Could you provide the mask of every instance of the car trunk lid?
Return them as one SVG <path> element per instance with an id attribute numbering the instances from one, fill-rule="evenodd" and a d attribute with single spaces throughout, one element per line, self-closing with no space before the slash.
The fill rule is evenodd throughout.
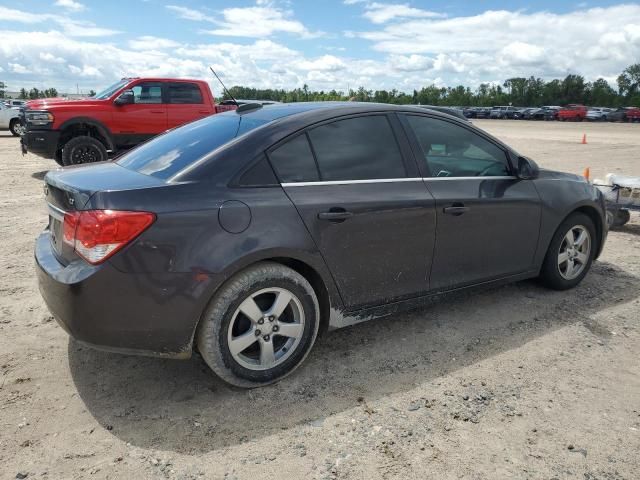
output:
<path id="1" fill-rule="evenodd" d="M 47 204 L 49 220 L 48 227 L 54 252 L 59 261 L 65 265 L 78 258 L 73 246 L 64 241 L 64 215 L 75 211 L 84 210 L 90 198 L 97 192 L 129 190 L 152 187 L 164 184 L 162 180 L 121 167 L 111 161 L 92 165 L 83 165 L 50 171 L 45 177 L 44 191 Z"/>

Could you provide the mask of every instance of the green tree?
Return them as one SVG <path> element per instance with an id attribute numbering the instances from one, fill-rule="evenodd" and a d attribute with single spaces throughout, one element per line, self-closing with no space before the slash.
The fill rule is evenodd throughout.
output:
<path id="1" fill-rule="evenodd" d="M 0 98 L 5 98 L 6 90 L 5 92 L 6 87 L 5 83 L 1 81 L 0 82 Z"/>
<path id="2" fill-rule="evenodd" d="M 29 97 L 29 95 L 26 89 L 25 88 L 21 88 L 20 90 L 19 97 L 21 99 L 28 99 Z"/>

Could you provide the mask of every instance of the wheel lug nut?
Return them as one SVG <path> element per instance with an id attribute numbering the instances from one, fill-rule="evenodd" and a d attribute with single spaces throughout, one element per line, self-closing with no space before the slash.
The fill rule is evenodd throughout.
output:
<path id="1" fill-rule="evenodd" d="M 279 329 L 280 328 L 276 325 L 275 324 L 272 328 L 273 333 L 274 332 L 277 332 Z"/>
<path id="2" fill-rule="evenodd" d="M 276 319 L 275 318 L 274 316 L 269 316 L 269 321 L 272 322 Z"/>
<path id="3" fill-rule="evenodd" d="M 261 331 L 258 329 L 256 330 L 255 331 L 255 336 L 259 336 L 261 335 Z"/>
<path id="4" fill-rule="evenodd" d="M 269 335 L 264 335 L 263 339 L 266 341 L 269 341 L 270 337 Z"/>
<path id="5" fill-rule="evenodd" d="M 257 323 L 261 325 L 264 323 L 264 319 L 260 318 L 262 319 L 259 319 Z"/>

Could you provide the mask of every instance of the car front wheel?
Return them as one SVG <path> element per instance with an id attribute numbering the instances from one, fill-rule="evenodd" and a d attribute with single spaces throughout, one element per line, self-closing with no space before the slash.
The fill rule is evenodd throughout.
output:
<path id="1" fill-rule="evenodd" d="M 596 232 L 593 221 L 585 214 L 577 212 L 569 216 L 558 228 L 549 246 L 541 271 L 540 278 L 545 286 L 558 290 L 564 290 L 575 287 L 585 277 L 591 266 L 596 248 Z"/>
<path id="2" fill-rule="evenodd" d="M 19 119 L 14 119 L 10 122 L 10 126 L 9 129 L 12 135 L 15 136 L 23 136 L 26 130 L 24 126 Z"/>
<path id="3" fill-rule="evenodd" d="M 205 361 L 214 372 L 226 382 L 239 387 L 250 388 L 264 385 L 278 381 L 296 369 L 308 355 L 316 339 L 319 325 L 319 304 L 313 288 L 303 276 L 286 266 L 270 262 L 263 262 L 240 272 L 230 279 L 213 298 L 200 323 L 196 335 L 197 347 Z"/>
<path id="4" fill-rule="evenodd" d="M 108 153 L 104 145 L 98 140 L 89 136 L 79 136 L 73 138 L 66 143 L 63 148 L 61 157 L 63 165 L 67 166 L 88 163 L 94 163 L 108 160 Z"/>

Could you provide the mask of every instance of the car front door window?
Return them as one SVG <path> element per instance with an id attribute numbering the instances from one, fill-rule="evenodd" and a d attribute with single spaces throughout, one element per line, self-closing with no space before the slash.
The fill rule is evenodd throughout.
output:
<path id="1" fill-rule="evenodd" d="M 407 119 L 420 145 L 423 155 L 423 159 L 433 177 L 511 176 L 511 172 L 505 151 L 491 142 L 485 139 L 471 130 L 447 121 L 423 116 L 409 115 Z"/>

